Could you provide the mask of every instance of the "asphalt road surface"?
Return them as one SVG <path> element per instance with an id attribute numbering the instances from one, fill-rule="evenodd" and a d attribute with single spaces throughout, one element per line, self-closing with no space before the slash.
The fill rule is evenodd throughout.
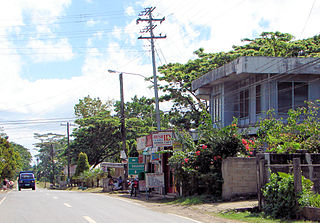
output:
<path id="1" fill-rule="evenodd" d="M 193 223 L 197 221 L 174 215 L 155 212 L 126 200 L 97 194 L 39 189 L 33 191 L 29 188 L 21 191 L 14 190 L 0 197 L 0 223 L 87 223 L 115 223 L 119 222 L 124 223 L 161 223 L 167 223 L 171 222 L 184 223 Z"/>

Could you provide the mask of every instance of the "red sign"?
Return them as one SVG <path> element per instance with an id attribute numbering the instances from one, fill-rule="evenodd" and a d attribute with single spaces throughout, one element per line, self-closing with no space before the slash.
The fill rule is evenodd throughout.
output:
<path id="1" fill-rule="evenodd" d="M 147 135 L 146 138 L 146 147 L 152 147 L 153 146 L 152 135 Z"/>
<path id="2" fill-rule="evenodd" d="M 141 153 L 138 158 L 138 163 L 143 163 L 143 155 Z"/>

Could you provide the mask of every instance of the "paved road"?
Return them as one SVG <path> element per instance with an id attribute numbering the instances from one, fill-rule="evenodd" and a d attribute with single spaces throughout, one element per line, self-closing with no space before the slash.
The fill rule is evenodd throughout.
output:
<path id="1" fill-rule="evenodd" d="M 40 189 L 33 191 L 28 189 L 20 191 L 14 190 L 0 198 L 0 223 L 13 223 L 17 222 L 26 223 L 99 223 L 109 222 L 114 223 L 120 222 L 135 223 L 141 223 L 148 222 L 155 223 L 159 222 L 163 223 L 172 222 L 191 223 L 195 221 L 174 215 L 160 213 L 149 210 L 142 206 L 124 200 L 103 195 L 88 193 L 60 191 Z"/>

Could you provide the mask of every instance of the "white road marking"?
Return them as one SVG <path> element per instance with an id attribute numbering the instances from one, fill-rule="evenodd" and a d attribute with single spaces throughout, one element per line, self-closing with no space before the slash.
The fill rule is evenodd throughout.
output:
<path id="1" fill-rule="evenodd" d="M 53 199 L 58 199 L 58 197 L 54 196 Z"/>
<path id="2" fill-rule="evenodd" d="M 71 208 L 72 206 L 67 203 L 64 203 L 65 206 Z"/>
<path id="3" fill-rule="evenodd" d="M 91 218 L 88 216 L 81 216 L 90 223 L 96 223 L 96 221 L 95 221 Z"/>
<path id="4" fill-rule="evenodd" d="M 203 223 L 201 222 L 190 218 L 175 214 L 171 213 L 168 213 L 168 214 L 179 217 L 185 219 L 198 223 Z"/>
<path id="5" fill-rule="evenodd" d="M 0 199 L 0 206 L 6 198 L 5 196 L 1 201 Z"/>

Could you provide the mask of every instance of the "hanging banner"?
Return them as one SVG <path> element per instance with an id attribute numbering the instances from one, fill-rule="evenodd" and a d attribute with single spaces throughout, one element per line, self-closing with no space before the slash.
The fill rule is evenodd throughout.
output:
<path id="1" fill-rule="evenodd" d="M 142 136 L 144 137 L 137 138 L 137 151 L 143 151 L 146 147 L 146 136 Z"/>
<path id="2" fill-rule="evenodd" d="M 153 145 L 152 139 L 152 135 L 147 135 L 146 138 L 146 147 L 152 147 Z"/>
<path id="3" fill-rule="evenodd" d="M 153 146 L 154 147 L 159 147 L 172 146 L 172 132 L 158 132 L 160 133 L 152 134 Z"/>

